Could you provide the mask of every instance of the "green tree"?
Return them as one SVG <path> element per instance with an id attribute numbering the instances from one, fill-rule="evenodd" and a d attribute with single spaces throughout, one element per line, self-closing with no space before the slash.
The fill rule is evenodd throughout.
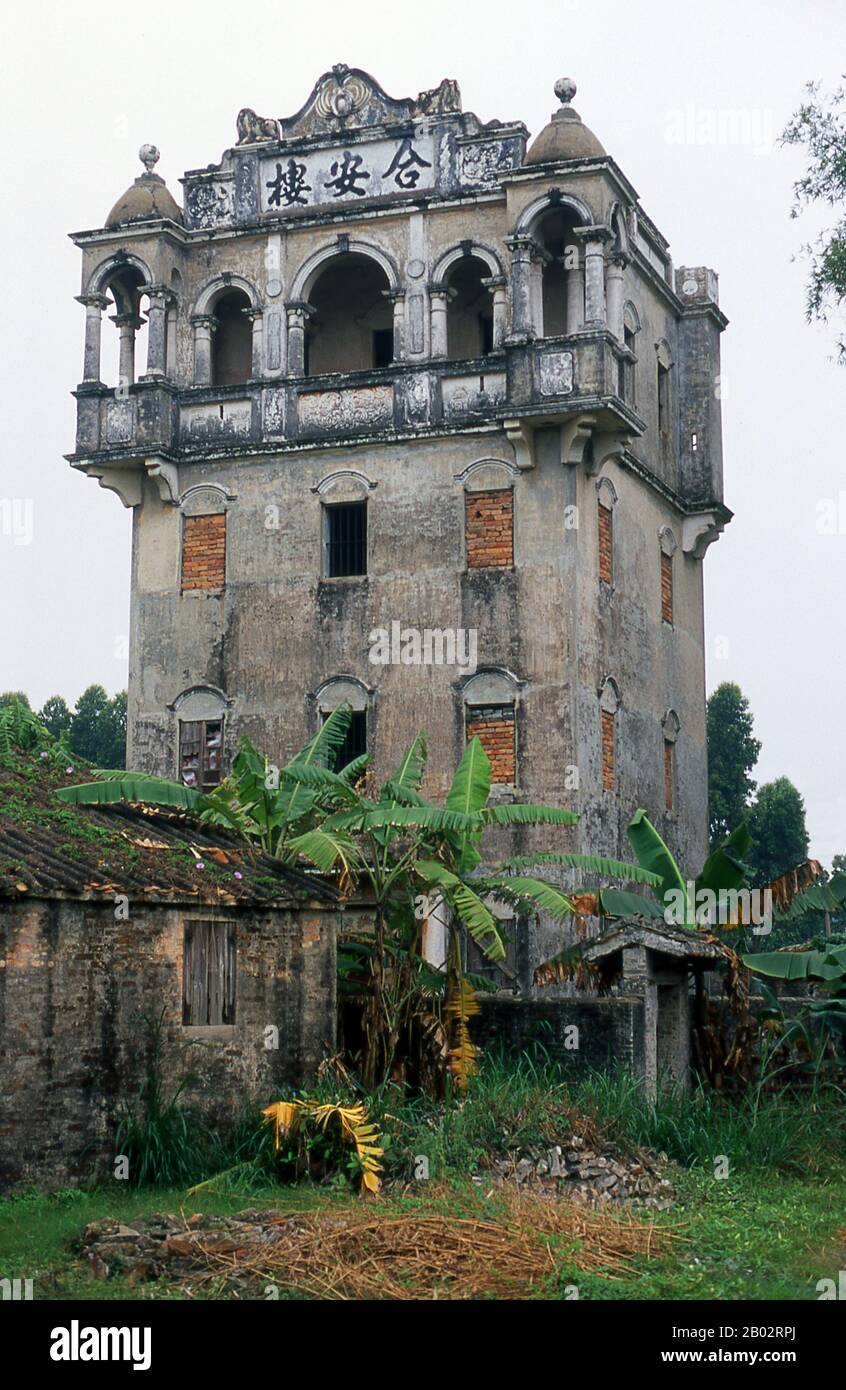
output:
<path id="1" fill-rule="evenodd" d="M 125 764 L 126 696 L 123 691 L 110 700 L 103 686 L 94 683 L 80 695 L 73 713 L 70 731 L 70 745 L 75 753 L 101 768 L 123 768 Z"/>
<path id="2" fill-rule="evenodd" d="M 757 761 L 761 745 L 753 734 L 753 720 L 748 701 L 736 683 L 724 682 L 712 693 L 707 703 L 707 723 L 709 826 L 712 849 L 722 843 L 736 826 L 748 815 L 750 799 L 757 786 L 749 775 Z"/>
<path id="3" fill-rule="evenodd" d="M 39 717 L 54 739 L 58 739 L 70 730 L 73 718 L 71 710 L 62 696 L 55 695 L 48 698 L 40 712 Z"/>
<path id="4" fill-rule="evenodd" d="M 0 708 L 20 703 L 28 709 L 31 705 L 28 697 L 23 691 L 10 691 L 0 692 Z"/>
<path id="5" fill-rule="evenodd" d="M 794 184 L 794 202 L 790 214 L 796 218 L 804 207 L 821 204 L 840 211 L 833 225 L 821 232 L 814 242 L 802 247 L 811 267 L 807 290 L 806 313 L 809 321 L 813 319 L 827 323 L 832 312 L 840 309 L 846 296 L 846 215 L 842 211 L 846 199 L 846 89 L 839 87 L 827 101 L 819 98 L 819 82 L 806 85 L 807 98 L 793 115 L 782 135 L 782 143 L 804 147 L 808 160 L 807 172 Z M 840 360 L 846 364 L 846 339 L 842 334 L 838 341 Z"/>
<path id="6" fill-rule="evenodd" d="M 127 695 L 125 691 L 117 692 L 109 702 L 104 726 L 100 765 L 107 768 L 120 769 L 125 768 L 126 758 L 126 731 Z"/>
<path id="7" fill-rule="evenodd" d="M 748 855 L 748 861 L 753 871 L 753 882 L 756 887 L 768 883 L 807 859 L 809 839 L 805 823 L 805 807 L 800 793 L 786 776 L 762 785 L 748 820 L 752 844 Z"/>
<path id="8" fill-rule="evenodd" d="M 834 874 L 846 874 L 846 854 L 837 854 L 833 856 L 831 872 L 833 877 Z"/>

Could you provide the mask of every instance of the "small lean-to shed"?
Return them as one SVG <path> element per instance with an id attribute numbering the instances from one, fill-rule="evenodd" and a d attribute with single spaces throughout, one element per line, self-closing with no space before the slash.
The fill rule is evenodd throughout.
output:
<path id="1" fill-rule="evenodd" d="M 222 1121 L 307 1082 L 335 1043 L 337 901 L 320 877 L 284 869 L 276 860 L 247 851 L 227 834 L 176 814 L 151 813 L 129 806 L 68 807 L 55 799 L 55 787 L 81 780 L 79 774 L 58 774 L 23 755 L 15 771 L 0 768 L 0 1185 L 77 1183 L 108 1173 L 117 1159 L 114 1138 L 118 1113 L 140 1091 L 158 1039 L 162 1076 L 167 1094 L 184 1082 L 183 1100 Z"/>
<path id="2" fill-rule="evenodd" d="M 654 1100 L 661 1085 L 688 1087 L 691 1075 L 691 973 L 696 976 L 722 958 L 721 947 L 701 932 L 670 928 L 654 919 L 633 919 L 622 922 L 584 947 L 584 959 L 598 966 L 605 978 L 619 977 L 622 994 L 640 1001 L 631 1040 L 630 1068 L 643 1079 L 647 1096 Z"/>

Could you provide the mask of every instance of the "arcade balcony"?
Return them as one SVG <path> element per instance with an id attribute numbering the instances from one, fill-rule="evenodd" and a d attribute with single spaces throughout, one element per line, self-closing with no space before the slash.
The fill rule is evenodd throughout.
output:
<path id="1" fill-rule="evenodd" d="M 525 429 L 565 421 L 575 413 L 591 415 L 598 429 L 631 435 L 642 434 L 645 425 L 626 398 L 632 354 L 606 329 L 595 329 L 559 337 L 507 344 L 486 356 L 458 361 L 395 362 L 388 366 L 343 373 L 251 379 L 244 384 L 180 387 L 167 378 L 143 379 L 117 392 L 98 383 L 86 382 L 76 391 L 78 418 L 76 451 L 70 457 L 75 466 L 142 463 L 158 454 L 171 461 L 240 456 L 266 452 L 461 432 L 515 422 Z"/>

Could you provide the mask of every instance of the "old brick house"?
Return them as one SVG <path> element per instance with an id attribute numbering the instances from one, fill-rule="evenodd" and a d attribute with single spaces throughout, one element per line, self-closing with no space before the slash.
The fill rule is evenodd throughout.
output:
<path id="1" fill-rule="evenodd" d="M 278 862 L 246 852 L 225 835 L 176 815 L 147 813 L 125 806 L 68 809 L 52 798 L 55 785 L 79 780 L 79 774 L 56 777 L 21 763 L 21 775 L 0 770 L 0 1168 L 0 1187 L 32 1181 L 62 1184 L 114 1173 L 116 1125 L 121 1111 L 139 1092 L 153 1049 L 152 1023 L 161 1023 L 161 1072 L 166 1094 L 187 1081 L 182 1100 L 222 1120 L 310 1081 L 335 1042 L 337 908 L 334 896 L 319 880 L 282 869 Z"/>
<path id="2" fill-rule="evenodd" d="M 429 791 L 441 794 L 468 733 L 477 733 L 491 753 L 499 796 L 566 805 L 581 813 L 577 849 L 623 855 L 629 814 L 644 804 L 684 864 L 699 865 L 707 843 L 702 557 L 731 515 L 723 505 L 717 276 L 708 268 L 677 268 L 630 182 L 573 108 L 574 83 L 556 82 L 560 107 L 531 145 L 524 125 L 465 114 L 454 81 L 409 100 L 392 100 L 368 74 L 339 64 L 320 78 L 301 110 L 283 121 L 240 112 L 237 143 L 218 162 L 185 174 L 182 209 L 153 170 L 159 152 L 143 146 L 144 171 L 98 229 L 79 233 L 87 340 L 73 466 L 112 489 L 134 513 L 129 700 L 129 764 L 206 785 L 220 779 L 242 730 L 282 762 L 343 698 L 356 711 L 347 752 L 368 748 L 384 774 L 420 727 L 432 734 Z M 396 660 L 373 661 L 374 635 L 396 627 L 405 639 Z M 470 632 L 477 636 L 474 661 L 449 660 L 448 639 Z M 416 657 L 413 634 L 429 628 L 438 638 L 431 661 Z M 104 369 L 106 334 L 120 351 L 111 377 Z"/>

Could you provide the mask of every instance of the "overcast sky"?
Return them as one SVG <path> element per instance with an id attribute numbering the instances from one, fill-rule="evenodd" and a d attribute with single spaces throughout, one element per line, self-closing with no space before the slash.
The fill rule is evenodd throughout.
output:
<path id="1" fill-rule="evenodd" d="M 181 202 L 180 174 L 216 160 L 235 139 L 235 114 L 244 105 L 281 117 L 297 111 L 321 73 L 338 61 L 367 69 L 392 96 L 411 96 L 449 76 L 459 80 L 465 107 L 482 118 L 522 119 L 535 134 L 554 108 L 553 81 L 566 74 L 579 84 L 575 106 L 637 188 L 644 207 L 668 238 L 675 264 L 709 265 L 719 272 L 721 304 L 732 322 L 723 339 L 725 492 L 736 519 L 705 559 L 709 687 L 735 679 L 749 697 L 763 748 L 756 775 L 761 782 L 786 773 L 806 798 L 812 853 L 826 862 L 846 848 L 846 747 L 842 677 L 846 614 L 846 472 L 844 458 L 846 372 L 832 360 L 838 325 L 809 327 L 804 320 L 805 265 L 791 257 L 821 220 L 790 221 L 791 185 L 802 169 L 802 153 L 778 147 L 777 138 L 811 78 L 833 89 L 846 62 L 846 6 L 837 0 L 539 0 L 522 7 L 500 0 L 430 0 L 414 7 L 368 0 L 325 0 L 317 7 L 261 0 L 240 7 L 217 0 L 46 0 L 31 0 L 4 12 L 3 104 L 3 433 L 0 498 L 32 503 L 32 542 L 23 545 L 0 529 L 0 689 L 23 688 L 36 706 L 56 692 L 72 701 L 94 680 L 112 692 L 125 686 L 131 517 L 115 496 L 71 471 L 62 456 L 73 449 L 75 411 L 69 392 L 82 375 L 84 310 L 77 303 L 80 257 L 65 233 L 101 226 L 113 202 L 139 172 L 137 146 L 149 140 L 163 151 L 158 170 Z M 826 498 L 841 502 L 839 534 L 818 533 L 819 505 Z"/>

